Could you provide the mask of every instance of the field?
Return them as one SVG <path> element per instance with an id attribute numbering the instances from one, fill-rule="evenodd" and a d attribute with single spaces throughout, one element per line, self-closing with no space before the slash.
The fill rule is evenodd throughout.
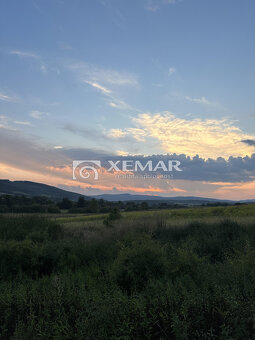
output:
<path id="1" fill-rule="evenodd" d="M 177 209 L 154 211 L 123 212 L 118 218 L 109 219 L 108 214 L 57 214 L 45 216 L 36 215 L 0 214 L 0 339 L 123 339 L 255 339 L 255 205 L 241 205 L 239 206 Z"/>

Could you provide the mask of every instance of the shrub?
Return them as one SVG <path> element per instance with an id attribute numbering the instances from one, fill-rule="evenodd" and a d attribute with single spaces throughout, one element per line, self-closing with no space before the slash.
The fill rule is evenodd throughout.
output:
<path id="1" fill-rule="evenodd" d="M 147 238 L 143 239 L 145 240 L 133 241 L 131 245 L 123 247 L 120 251 L 118 256 L 114 262 L 111 271 L 111 275 L 114 281 L 116 281 L 120 288 L 130 294 L 136 291 L 141 291 L 149 280 L 158 279 L 162 278 L 166 272 L 167 268 L 167 262 L 163 251 L 159 244 Z"/>

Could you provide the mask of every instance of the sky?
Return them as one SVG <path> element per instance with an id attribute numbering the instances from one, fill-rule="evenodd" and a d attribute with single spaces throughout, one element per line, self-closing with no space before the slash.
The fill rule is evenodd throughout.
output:
<path id="1" fill-rule="evenodd" d="M 233 199 L 255 199 L 255 0 L 37 0 L 2 0 L 0 4 L 0 178 L 15 180 L 31 180 L 90 195 L 105 193 L 126 193 L 168 196 L 196 196 Z M 179 160 L 182 171 L 165 172 L 162 167 L 153 173 L 159 176 L 152 178 L 126 178 L 107 171 L 105 166 L 99 169 L 100 178 L 95 180 L 92 175 L 85 179 L 81 177 L 73 179 L 72 163 L 76 160 L 99 160 L 102 164 L 109 160 L 132 161 L 166 161 L 170 159 Z M 131 171 L 121 171 L 122 175 L 135 173 Z"/>

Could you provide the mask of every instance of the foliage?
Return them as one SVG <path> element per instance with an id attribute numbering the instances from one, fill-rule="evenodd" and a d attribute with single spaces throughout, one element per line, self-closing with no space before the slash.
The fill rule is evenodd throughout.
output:
<path id="1" fill-rule="evenodd" d="M 36 216 L 25 217 L 0 216 L 0 339 L 131 339 L 254 339 L 255 333 L 254 317 L 255 313 L 254 287 L 255 283 L 255 219 L 245 220 L 223 219 L 175 220 L 170 225 L 162 211 L 160 216 L 147 212 L 138 219 L 133 219 L 134 215 L 124 215 L 113 224 L 111 228 L 106 228 L 101 220 L 101 228 L 93 229 L 96 221 L 90 220 L 91 226 L 80 234 L 74 229 L 67 229 L 56 221 Z M 237 206 L 233 212 L 234 216 L 242 215 L 242 207 Z M 183 213 L 196 215 L 198 210 Z M 208 207 L 207 214 L 212 214 Z"/>

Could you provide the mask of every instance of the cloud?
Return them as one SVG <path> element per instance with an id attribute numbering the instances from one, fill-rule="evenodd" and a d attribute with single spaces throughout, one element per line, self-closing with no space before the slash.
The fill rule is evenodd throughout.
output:
<path id="1" fill-rule="evenodd" d="M 245 140 L 240 141 L 244 143 L 245 143 L 250 146 L 255 146 L 255 140 L 247 139 Z"/>
<path id="2" fill-rule="evenodd" d="M 139 144 L 141 152 L 149 154 L 152 151 L 150 143 L 153 140 L 159 144 L 157 150 L 170 153 L 186 154 L 192 156 L 198 154 L 202 157 L 207 158 L 213 158 L 222 157 L 227 158 L 231 156 L 242 156 L 253 154 L 248 145 L 239 142 L 242 140 L 254 139 L 254 136 L 248 135 L 242 132 L 232 121 L 225 119 L 218 120 L 204 119 L 187 119 L 179 118 L 169 112 L 162 112 L 155 114 L 147 113 L 139 114 L 138 117 L 132 119 L 132 123 L 133 127 L 118 130 L 119 139 L 130 137 L 143 141 L 145 143 Z M 108 135 L 113 136 L 112 130 L 110 130 Z"/>
<path id="3" fill-rule="evenodd" d="M 141 129 L 137 128 L 128 128 L 124 130 L 118 129 L 111 129 L 108 134 L 108 138 L 109 137 L 113 139 L 121 139 L 127 137 L 127 141 L 128 143 L 130 142 L 130 138 L 129 137 L 133 138 L 136 141 L 141 142 L 145 142 L 146 132 Z"/>
<path id="4" fill-rule="evenodd" d="M 0 101 L 12 102 L 16 102 L 17 100 L 18 99 L 14 97 L 6 94 L 2 92 L 0 92 Z"/>
<path id="5" fill-rule="evenodd" d="M 114 96 L 111 96 L 109 102 L 108 100 L 108 105 L 113 108 L 121 110 L 131 110 L 138 111 L 138 110 L 134 108 L 130 105 L 128 104 L 124 101 L 119 99 Z"/>
<path id="6" fill-rule="evenodd" d="M 103 93 L 106 94 L 110 94 L 111 92 L 112 91 L 103 86 L 95 82 L 87 81 L 86 82 L 86 83 L 99 90 Z"/>
<path id="7" fill-rule="evenodd" d="M 120 86 L 138 86 L 138 81 L 136 77 L 132 74 L 125 72 L 121 72 L 114 70 L 101 68 L 97 66 L 86 63 L 76 63 L 69 65 L 69 68 L 75 72 L 78 76 L 80 80 L 87 83 L 88 82 L 102 84 L 102 86 L 107 86 L 107 85 L 119 87 Z"/>
<path id="8" fill-rule="evenodd" d="M 19 56 L 20 57 L 25 57 L 37 59 L 40 58 L 37 54 L 31 52 L 27 52 L 18 50 L 13 50 L 9 52 L 10 54 Z"/>
<path id="9" fill-rule="evenodd" d="M 4 115 L 0 115 L 0 129 L 4 129 L 11 132 L 12 131 L 16 131 L 16 129 L 15 129 L 10 126 L 10 120 Z M 3 131 L 0 132 L 3 133 Z"/>
<path id="10" fill-rule="evenodd" d="M 49 72 L 48 71 L 49 67 L 44 63 L 42 59 L 39 55 L 32 52 L 29 52 L 17 50 L 13 50 L 9 52 L 10 54 L 15 55 L 21 58 L 31 58 L 37 60 L 40 64 L 40 68 L 41 72 L 45 74 Z M 59 71 L 55 69 L 51 69 L 54 71 L 58 73 Z"/>
<path id="11" fill-rule="evenodd" d="M 115 95 L 113 95 L 111 90 L 107 88 L 106 87 L 94 82 L 86 81 L 87 84 L 98 90 L 104 95 L 107 97 L 107 102 L 109 106 L 115 109 L 124 110 L 133 110 L 138 111 L 135 109 L 124 101 L 120 99 Z"/>
<path id="12" fill-rule="evenodd" d="M 201 105 L 206 106 L 210 106 L 214 108 L 222 110 L 226 110 L 226 108 L 221 104 L 210 100 L 204 96 L 198 97 L 192 97 L 176 91 L 172 91 L 170 94 L 171 96 L 181 100 L 187 101 L 192 103 Z"/>
<path id="13" fill-rule="evenodd" d="M 141 155 L 133 156 L 123 156 L 114 154 L 104 150 L 64 148 L 55 147 L 44 145 L 39 145 L 36 138 L 26 138 L 18 131 L 3 130 L 0 135 L 0 152 L 1 156 L 0 173 L 1 178 L 24 179 L 55 185 L 60 184 L 70 190 L 81 191 L 85 194 L 96 190 L 101 191 L 114 191 L 148 193 L 162 194 L 166 196 L 182 193 L 193 195 L 222 197 L 250 197 L 254 194 L 255 160 L 255 153 L 250 157 L 235 157 L 211 159 L 206 160 L 198 156 L 192 157 L 185 155 L 165 155 L 159 154 L 146 157 Z M 169 159 L 180 160 L 182 172 L 175 172 L 173 179 L 169 180 L 158 179 L 140 180 L 133 178 L 118 178 L 112 173 L 108 173 L 106 165 L 108 160 L 116 161 L 133 160 L 138 160 L 144 165 L 149 159 L 155 164 L 159 161 L 167 162 Z M 77 181 L 72 181 L 72 160 L 83 159 L 100 160 L 105 168 L 101 168 L 99 181 L 89 180 L 85 182 Z M 156 174 L 165 174 L 160 168 Z"/>
<path id="14" fill-rule="evenodd" d="M 0 115 L 0 128 L 3 128 L 1 129 L 6 128 L 7 128 L 7 117 L 3 115 Z"/>
<path id="15" fill-rule="evenodd" d="M 213 105 L 214 107 L 215 103 L 210 102 L 207 98 L 203 97 L 197 98 L 191 98 L 190 96 L 186 96 L 185 99 L 191 102 L 198 103 L 198 104 Z"/>
<path id="16" fill-rule="evenodd" d="M 38 120 L 43 118 L 43 116 L 45 116 L 50 115 L 46 112 L 42 112 L 38 110 L 35 110 L 31 111 L 29 115 L 33 118 L 35 119 L 39 119 Z"/>
<path id="17" fill-rule="evenodd" d="M 176 69 L 174 67 L 170 67 L 168 71 L 168 75 L 170 76 L 174 74 L 175 72 L 176 74 Z"/>
<path id="18" fill-rule="evenodd" d="M 84 63 L 74 63 L 68 66 L 68 68 L 71 69 L 82 83 L 85 83 L 98 90 L 103 94 L 106 98 L 107 105 L 115 109 L 126 110 L 139 111 L 134 108 L 118 96 L 118 91 L 122 88 L 127 86 L 130 87 L 138 87 L 138 82 L 137 78 L 133 75 L 125 72 L 119 72 L 114 70 L 106 69 L 101 68 L 97 66 Z"/>
<path id="19" fill-rule="evenodd" d="M 127 131 L 123 131 L 120 129 L 111 129 L 109 132 L 108 136 L 111 138 L 115 139 L 116 138 L 121 138 L 127 135 Z"/>
<path id="20" fill-rule="evenodd" d="M 27 126 L 31 126 L 31 123 L 27 121 L 14 121 L 15 124 Z"/>

